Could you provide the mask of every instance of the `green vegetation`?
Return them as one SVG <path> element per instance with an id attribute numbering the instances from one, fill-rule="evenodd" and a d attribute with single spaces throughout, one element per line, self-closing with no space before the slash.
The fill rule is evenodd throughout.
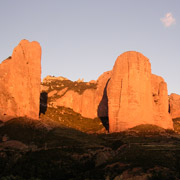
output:
<path id="1" fill-rule="evenodd" d="M 97 85 L 94 83 L 79 82 L 75 81 L 75 82 L 69 80 L 65 80 L 51 79 L 53 80 L 46 81 L 41 84 L 45 87 L 46 91 L 42 92 L 41 95 L 41 113 L 40 115 L 41 119 L 50 119 L 60 124 L 61 125 L 79 130 L 83 132 L 92 133 L 106 132 L 106 131 L 100 119 L 98 118 L 92 119 L 83 117 L 79 114 L 73 111 L 72 109 L 63 107 L 47 107 L 47 104 L 49 104 L 54 101 L 54 99 L 60 98 L 60 97 L 64 95 L 67 91 L 72 90 L 77 93 L 81 94 L 87 89 L 96 89 Z M 47 94 L 54 91 L 54 95 L 47 97 Z M 60 91 L 63 90 L 61 95 L 57 93 Z"/>
<path id="2" fill-rule="evenodd" d="M 48 94 L 50 91 L 55 90 L 59 91 L 65 88 L 67 88 L 67 91 L 66 92 L 70 90 L 72 90 L 80 94 L 81 94 L 87 89 L 96 89 L 97 87 L 97 85 L 93 83 L 86 84 L 88 83 L 85 82 L 80 82 L 68 80 L 51 80 L 50 82 L 46 83 L 42 83 L 43 86 L 46 86 L 50 88 L 47 91 Z"/>
<path id="3" fill-rule="evenodd" d="M 83 132 L 70 128 L 67 127 L 58 123 L 51 121 L 50 122 L 42 120 L 43 121 L 36 121 L 28 119 L 22 118 L 16 118 L 18 119 L 13 119 L 4 123 L 4 124 L 0 129 L 0 137 L 3 141 L 3 138 L 5 135 L 7 140 L 15 140 L 20 141 L 27 145 L 31 146 L 32 145 L 36 145 L 37 147 L 35 148 L 44 148 L 60 146 L 65 146 L 71 144 L 71 145 L 84 144 L 84 141 L 88 143 L 88 145 L 90 141 L 90 146 L 95 144 L 93 143 L 97 141 L 95 140 L 92 135 L 83 133 Z"/>
<path id="4" fill-rule="evenodd" d="M 0 180 L 41 180 L 37 178 L 35 178 L 25 179 L 21 177 L 17 176 L 9 175 L 11 176 L 2 177 Z"/>
<path id="5" fill-rule="evenodd" d="M 149 180 L 160 179 L 172 180 L 180 178 L 180 135 L 165 130 L 156 126 L 150 125 L 142 125 L 125 132 L 108 134 L 87 134 L 59 123 L 59 120 L 55 121 L 48 120 L 47 118 L 40 121 L 34 121 L 23 118 L 16 119 L 13 119 L 1 125 L 0 130 L 0 180 L 52 180 L 60 179 L 65 180 L 70 179 L 79 180 L 83 179 L 92 180 L 106 179 L 108 178 L 113 180 L 117 176 L 128 173 L 129 177 L 146 174 Z M 15 144 L 10 144 L 19 141 L 28 147 L 24 150 L 18 146 L 15 148 Z M 62 108 L 63 111 L 68 110 Z"/>
<path id="6" fill-rule="evenodd" d="M 46 112 L 44 113 L 46 114 L 41 114 L 41 118 L 44 119 L 50 119 L 54 121 L 59 123 L 61 125 L 79 130 L 83 132 L 92 133 L 105 132 L 105 129 L 100 119 L 98 118 L 93 119 L 87 118 L 82 117 L 79 113 L 74 112 L 72 109 L 63 107 L 52 108 L 48 107 Z"/>
<path id="7" fill-rule="evenodd" d="M 174 125 L 174 129 L 175 131 L 180 133 L 180 118 L 175 118 L 177 119 L 173 119 Z"/>

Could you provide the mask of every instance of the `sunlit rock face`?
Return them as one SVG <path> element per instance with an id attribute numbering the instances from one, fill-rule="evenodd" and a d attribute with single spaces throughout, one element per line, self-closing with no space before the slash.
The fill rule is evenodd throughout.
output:
<path id="1" fill-rule="evenodd" d="M 109 116 L 110 132 L 116 132 L 124 130 L 135 126 L 140 124 L 153 123 L 153 109 L 151 89 L 151 66 L 148 59 L 140 53 L 134 52 L 126 52 L 118 57 L 113 68 L 111 79 L 108 85 L 108 96 Z"/>
<path id="2" fill-rule="evenodd" d="M 27 40 L 22 40 L 18 45 L 13 51 L 12 56 L 5 60 L 0 64 L 0 119 L 4 121 L 8 120 L 15 117 L 25 116 L 34 119 L 38 119 L 39 115 L 39 105 L 40 93 L 41 71 L 41 48 L 39 43 L 34 41 L 30 42 Z"/>
<path id="3" fill-rule="evenodd" d="M 164 128 L 167 129 L 171 129 L 173 128 L 173 124 L 172 119 L 169 113 L 169 109 L 168 94 L 167 85 L 163 78 L 159 76 L 152 74 L 151 78 L 152 88 L 153 106 L 153 112 L 154 124 Z"/>
<path id="4" fill-rule="evenodd" d="M 97 84 L 97 88 L 95 89 L 87 89 L 81 94 L 78 93 L 72 90 L 67 91 L 63 96 L 54 100 L 53 104 L 56 106 L 62 106 L 70 108 L 79 113 L 83 116 L 89 118 L 103 117 L 107 117 L 108 115 L 108 110 L 106 90 L 106 85 L 111 75 L 111 71 L 109 71 L 104 73 L 103 73 L 98 79 L 96 83 Z"/>
<path id="5" fill-rule="evenodd" d="M 170 112 L 171 116 L 173 119 L 178 118 L 180 118 L 180 95 L 174 93 L 170 95 L 169 100 Z"/>
<path id="6" fill-rule="evenodd" d="M 167 87 L 164 81 L 157 80 L 156 76 L 152 76 L 151 71 L 151 65 L 147 57 L 137 52 L 132 51 L 124 53 L 118 57 L 113 68 L 111 78 L 108 85 L 107 89 L 108 103 L 109 125 L 109 132 L 117 132 L 125 130 L 141 124 L 152 124 L 159 125 L 165 128 L 173 128 L 171 119 L 168 113 L 168 104 Z M 155 102 L 153 96 L 153 90 L 155 95 L 158 91 L 157 95 L 158 99 L 158 103 Z M 157 85 L 157 87 L 153 87 Z"/>
<path id="7" fill-rule="evenodd" d="M 71 82 L 69 86 L 65 84 L 67 79 L 51 77 L 47 78 L 42 89 L 47 89 L 49 101 L 48 102 L 48 106 L 56 108 L 56 107 L 61 106 L 67 107 L 72 109 L 83 116 L 88 118 L 92 118 L 100 117 L 103 123 L 110 132 L 120 132 L 141 124 L 153 124 L 168 129 L 168 128 L 173 129 L 173 124 L 169 112 L 167 85 L 162 77 L 151 74 L 151 65 L 147 57 L 137 52 L 132 51 L 130 52 L 126 52 L 119 56 L 116 61 L 112 71 L 105 72 L 95 81 L 86 83 L 84 82 L 83 86 L 78 86 L 78 84 L 83 82 Z M 54 83 L 59 79 L 59 84 Z M 53 84 L 56 84 L 56 87 L 52 88 Z M 72 84 L 74 86 L 79 88 L 72 88 Z M 89 86 L 92 82 L 94 86 Z M 62 86 L 64 88 L 57 89 Z M 109 125 L 107 122 L 109 118 Z"/>

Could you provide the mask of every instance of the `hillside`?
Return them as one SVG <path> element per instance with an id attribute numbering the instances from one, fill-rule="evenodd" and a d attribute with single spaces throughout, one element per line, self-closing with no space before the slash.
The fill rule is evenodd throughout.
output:
<path id="1" fill-rule="evenodd" d="M 69 91 L 72 91 L 82 94 L 85 90 L 90 89 L 96 89 L 97 85 L 96 83 L 79 82 L 75 81 L 75 82 L 68 80 L 62 77 L 62 78 L 58 77 L 60 78 L 49 78 L 42 82 L 41 86 L 40 117 L 40 118 L 45 119 L 50 119 L 68 127 L 74 128 L 83 132 L 92 133 L 103 133 L 107 132 L 106 128 L 108 127 L 108 119 L 104 118 L 98 118 L 98 117 L 91 119 L 93 118 L 88 118 L 84 117 L 79 113 L 75 112 L 70 108 L 62 106 L 57 106 L 56 103 L 57 99 L 61 98 L 63 95 Z"/>
<path id="2" fill-rule="evenodd" d="M 77 130 L 63 126 L 53 121 L 34 121 L 22 118 L 20 119 L 13 119 L 5 123 L 1 124 L 0 131 L 0 180 L 15 180 L 34 179 L 38 180 L 63 179 L 91 180 L 100 179 L 111 179 L 116 180 L 121 179 L 126 180 L 131 178 L 148 180 L 163 179 L 167 180 L 180 179 L 180 136 L 172 131 L 167 130 L 151 125 L 139 126 L 125 132 L 109 134 L 87 134 Z"/>

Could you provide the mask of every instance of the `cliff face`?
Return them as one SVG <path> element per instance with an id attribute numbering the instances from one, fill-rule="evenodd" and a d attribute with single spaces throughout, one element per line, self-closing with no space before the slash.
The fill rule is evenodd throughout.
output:
<path id="1" fill-rule="evenodd" d="M 164 128 L 166 129 L 170 128 L 171 130 L 173 127 L 173 125 L 172 118 L 169 113 L 169 109 L 168 94 L 167 85 L 163 78 L 159 76 L 155 75 L 152 74 L 151 78 L 152 88 L 153 106 L 153 114 L 154 124 Z"/>
<path id="2" fill-rule="evenodd" d="M 64 86 L 64 84 L 59 84 L 60 90 L 48 90 L 48 97 L 50 97 L 49 106 L 54 107 L 61 106 L 68 107 L 79 113 L 83 116 L 89 118 L 94 118 L 99 117 L 103 122 L 103 118 L 109 119 L 109 132 L 117 132 L 125 130 L 141 124 L 153 124 L 168 129 L 168 128 L 173 129 L 173 124 L 172 119 L 168 111 L 169 111 L 167 85 L 162 77 L 155 75 L 151 73 L 151 65 L 147 57 L 137 52 L 132 51 L 124 53 L 118 57 L 112 71 L 104 72 L 96 81 L 85 83 L 85 81 L 82 87 L 82 82 L 72 82 L 71 88 Z M 54 84 L 54 79 L 50 82 L 49 86 L 50 88 Z M 68 80 L 61 77 L 61 82 L 65 82 Z M 170 106 L 172 106 L 173 102 L 171 97 L 170 103 L 171 102 Z M 43 90 L 48 87 L 43 86 Z M 58 97 L 53 98 L 55 94 Z M 46 85 L 46 78 L 45 83 Z"/>
<path id="3" fill-rule="evenodd" d="M 73 82 L 63 77 L 58 77 L 58 78 L 49 76 L 45 79 L 40 87 L 41 77 L 41 48 L 38 42 L 30 42 L 26 40 L 22 40 L 14 50 L 11 57 L 3 61 L 0 65 L 0 120 L 6 121 L 12 118 L 25 116 L 32 119 L 38 119 L 39 115 L 40 93 L 43 92 L 43 96 L 41 99 L 45 98 L 47 100 L 40 104 L 45 113 L 48 107 L 55 108 L 61 106 L 68 108 L 70 108 L 77 113 L 79 113 L 84 117 L 93 119 L 99 117 L 106 128 L 111 132 L 119 132 L 141 124 L 153 124 L 167 129 L 168 128 L 173 129 L 173 124 L 172 119 L 180 117 L 179 109 L 180 99 L 178 95 L 172 94 L 168 101 L 167 85 L 162 77 L 151 74 L 151 65 L 147 57 L 146 57 L 140 53 L 133 51 L 124 53 L 118 57 L 112 71 L 105 72 L 99 77 L 97 81 L 91 81 L 86 83 L 81 80 Z M 171 117 L 168 111 L 170 111 L 172 118 Z"/>
<path id="4" fill-rule="evenodd" d="M 118 57 L 113 68 L 111 79 L 108 86 L 108 96 L 109 118 L 110 132 L 116 132 L 124 130 L 135 126 L 141 124 L 154 124 L 153 117 L 153 106 L 152 102 L 151 81 L 151 66 L 148 59 L 141 54 L 136 52 L 127 52 Z"/>
<path id="5" fill-rule="evenodd" d="M 58 80 L 61 78 L 53 79 L 51 80 L 49 86 L 55 82 L 56 81 L 60 82 L 58 84 L 61 86 L 60 89 L 56 85 L 55 89 L 57 90 L 53 90 L 48 93 L 48 97 L 51 97 L 51 100 L 49 102 L 49 106 L 56 107 L 58 106 L 62 106 L 67 107 L 72 109 L 76 112 L 81 114 L 83 116 L 89 118 L 103 117 L 107 117 L 108 115 L 108 111 L 107 98 L 106 91 L 105 93 L 107 83 L 110 77 L 111 73 L 110 71 L 103 73 L 98 79 L 98 80 L 92 83 L 78 82 L 74 82 L 68 83 L 66 79 Z M 79 91 L 78 92 L 78 86 L 81 86 L 80 88 L 82 88 L 82 83 L 84 88 L 83 92 Z M 77 87 L 76 89 L 72 88 L 68 88 L 73 86 Z M 46 82 L 46 77 L 44 83 L 44 84 L 48 84 Z M 57 98 L 52 98 L 55 97 Z"/>
<path id="6" fill-rule="evenodd" d="M 113 68 L 111 79 L 108 85 L 108 97 L 109 119 L 109 128 L 110 132 L 117 132 L 128 129 L 141 124 L 152 124 L 160 126 L 164 128 L 168 128 L 172 129 L 173 125 L 172 120 L 168 112 L 168 102 L 167 85 L 161 77 L 151 74 L 151 65 L 149 61 L 146 57 L 141 54 L 137 52 L 127 52 L 120 55 L 117 59 Z"/>
<path id="7" fill-rule="evenodd" d="M 26 40 L 22 40 L 19 44 L 13 51 L 12 56 L 5 60 L 0 64 L 0 119 L 4 121 L 8 120 L 14 117 L 26 116 L 33 119 L 38 119 L 39 115 L 39 105 L 40 93 L 41 71 L 41 48 L 38 42 L 30 42 Z"/>
<path id="8" fill-rule="evenodd" d="M 170 95 L 169 100 L 170 112 L 171 116 L 173 119 L 180 118 L 180 95 L 174 93 Z"/>

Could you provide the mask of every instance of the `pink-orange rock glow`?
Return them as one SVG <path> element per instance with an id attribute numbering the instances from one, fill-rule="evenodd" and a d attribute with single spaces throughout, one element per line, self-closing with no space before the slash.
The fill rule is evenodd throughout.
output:
<path id="1" fill-rule="evenodd" d="M 0 64 L 0 119 L 4 121 L 8 120 L 15 117 L 20 117 L 25 116 L 29 118 L 35 119 L 39 119 L 39 105 L 40 93 L 41 71 L 41 48 L 39 43 L 34 41 L 30 42 L 27 40 L 22 40 L 18 45 L 13 51 L 12 56 L 5 60 Z"/>

